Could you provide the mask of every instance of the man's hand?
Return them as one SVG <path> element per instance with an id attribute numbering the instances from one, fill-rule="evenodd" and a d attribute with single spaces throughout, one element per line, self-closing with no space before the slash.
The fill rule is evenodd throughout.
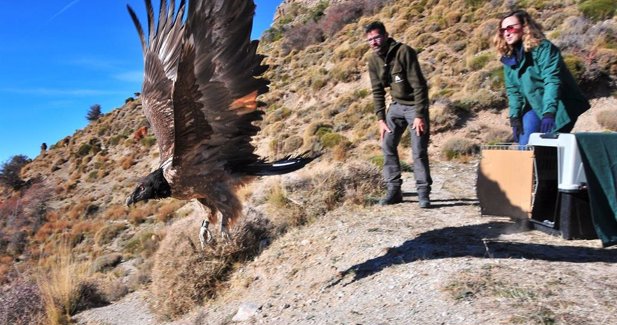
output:
<path id="1" fill-rule="evenodd" d="M 425 123 L 423 118 L 415 118 L 413 123 L 412 128 L 413 129 L 415 130 L 417 136 L 419 136 L 425 132 Z"/>
<path id="2" fill-rule="evenodd" d="M 387 131 L 388 133 L 392 132 L 387 125 L 384 120 L 379 120 L 378 122 L 379 126 L 380 138 L 380 142 L 383 142 L 384 135 Z"/>

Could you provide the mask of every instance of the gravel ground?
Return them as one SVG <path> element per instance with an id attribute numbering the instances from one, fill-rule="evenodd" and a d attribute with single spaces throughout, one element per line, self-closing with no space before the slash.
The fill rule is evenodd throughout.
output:
<path id="1" fill-rule="evenodd" d="M 406 175 L 404 203 L 393 206 L 343 207 L 306 226 L 289 232 L 271 244 L 261 255 L 235 272 L 220 296 L 174 323 L 158 322 L 147 304 L 147 292 L 135 292 L 112 305 L 83 312 L 75 317 L 77 324 L 425 324 L 617 324 L 617 315 L 614 300 L 617 295 L 617 256 L 615 248 L 602 249 L 599 240 L 567 240 L 525 227 L 509 218 L 481 215 L 475 192 L 477 161 L 467 163 L 433 162 L 433 209 L 418 208 L 412 174 Z M 615 98 L 594 102 L 594 111 L 617 108 Z M 583 115 L 578 130 L 595 131 L 594 120 Z"/>

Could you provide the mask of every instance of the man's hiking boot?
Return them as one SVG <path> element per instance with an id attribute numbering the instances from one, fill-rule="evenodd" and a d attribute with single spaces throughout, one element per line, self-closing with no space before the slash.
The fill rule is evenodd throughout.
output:
<path id="1" fill-rule="evenodd" d="M 428 196 L 423 196 L 419 198 L 419 207 L 422 208 L 430 208 L 431 206 L 430 200 Z"/>
<path id="2" fill-rule="evenodd" d="M 402 202 L 402 193 L 400 189 L 401 188 L 393 188 L 388 190 L 386 194 L 379 202 L 380 205 L 390 205 L 400 203 Z"/>

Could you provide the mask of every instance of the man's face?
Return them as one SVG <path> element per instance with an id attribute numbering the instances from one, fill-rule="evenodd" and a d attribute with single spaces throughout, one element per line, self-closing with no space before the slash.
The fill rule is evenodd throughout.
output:
<path id="1" fill-rule="evenodd" d="M 381 34 L 380 35 L 379 30 L 372 30 L 366 34 L 366 38 L 369 45 L 373 51 L 378 52 L 382 52 L 387 39 L 387 33 L 385 34 Z"/>

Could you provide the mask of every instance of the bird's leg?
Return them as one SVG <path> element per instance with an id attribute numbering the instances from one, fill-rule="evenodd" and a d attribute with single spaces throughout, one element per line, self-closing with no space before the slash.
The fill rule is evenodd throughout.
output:
<path id="1" fill-rule="evenodd" d="M 204 214 L 208 215 L 209 212 L 208 220 L 204 218 L 201 224 L 199 232 L 199 237 L 202 250 L 204 249 L 206 244 L 211 244 L 213 240 L 213 236 L 209 229 L 210 220 L 209 219 L 213 212 L 210 208 L 210 212 L 206 211 L 206 207 L 202 202 L 198 202 L 198 205 L 201 209 Z"/>
<path id="2" fill-rule="evenodd" d="M 209 221 L 205 219 L 202 222 L 199 232 L 199 237 L 202 250 L 205 248 L 205 244 L 210 244 L 212 241 L 213 237 L 209 229 L 208 230 L 209 225 Z"/>
<path id="3" fill-rule="evenodd" d="M 231 242 L 231 236 L 228 230 L 228 224 L 227 217 L 226 217 L 223 215 L 221 215 L 220 229 L 220 233 L 222 238 L 224 242 L 228 243 Z"/>

